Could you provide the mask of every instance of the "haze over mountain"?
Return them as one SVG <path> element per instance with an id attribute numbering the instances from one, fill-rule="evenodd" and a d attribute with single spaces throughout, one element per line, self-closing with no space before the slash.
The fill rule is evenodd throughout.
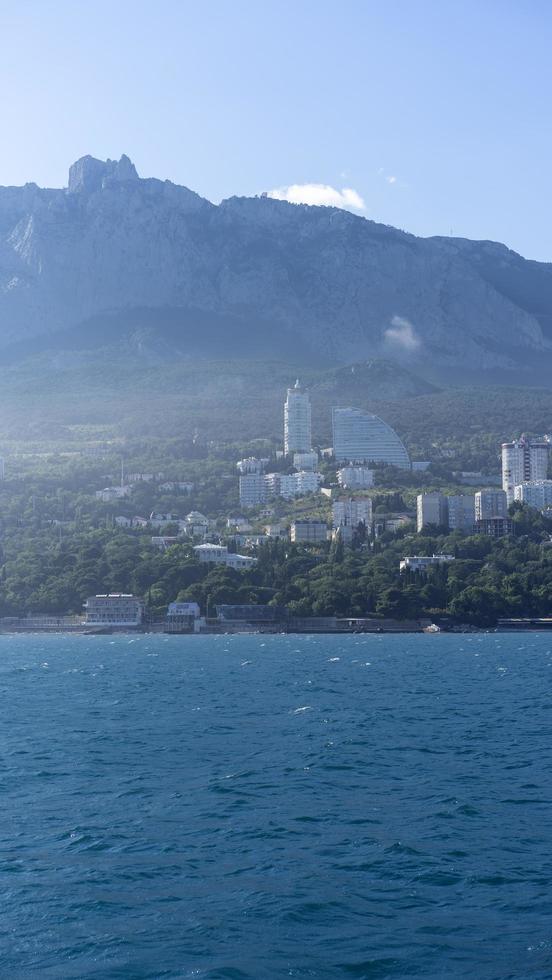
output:
<path id="1" fill-rule="evenodd" d="M 103 162 L 87 156 L 72 164 L 67 189 L 42 189 L 34 184 L 0 188 L 0 347 L 5 357 L 15 350 L 104 346 L 107 338 L 129 335 L 152 348 L 166 346 L 181 354 L 279 357 L 291 361 L 306 359 L 346 364 L 374 357 L 397 359 L 413 368 L 428 367 L 469 372 L 500 369 L 530 370 L 552 362 L 552 265 L 526 260 L 501 244 L 450 238 L 423 239 L 335 208 L 295 205 L 265 197 L 231 198 L 216 206 L 188 189 L 167 181 L 140 178 L 128 157 Z"/>

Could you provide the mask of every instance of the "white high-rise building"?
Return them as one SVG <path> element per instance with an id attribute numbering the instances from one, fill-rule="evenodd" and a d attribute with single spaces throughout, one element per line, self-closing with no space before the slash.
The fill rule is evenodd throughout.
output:
<path id="1" fill-rule="evenodd" d="M 546 480 L 547 476 L 550 444 L 543 439 L 531 439 L 523 435 L 519 440 L 502 444 L 502 486 L 507 496 L 508 505 L 514 501 L 514 487 L 530 481 Z"/>
<path id="2" fill-rule="evenodd" d="M 264 476 L 264 484 L 266 496 L 280 496 L 286 499 L 291 499 L 295 497 L 318 491 L 322 478 L 320 473 L 308 471 L 301 471 L 291 474 L 287 474 L 271 473 Z"/>
<path id="3" fill-rule="evenodd" d="M 309 453 L 312 447 L 311 426 L 311 407 L 308 393 L 302 389 L 298 379 L 294 387 L 287 390 L 287 396 L 284 408 L 284 449 L 286 455 L 293 453 Z"/>
<path id="4" fill-rule="evenodd" d="M 261 472 L 250 472 L 244 474 L 239 477 L 239 493 L 240 505 L 245 508 L 254 507 L 264 502 L 266 495 L 265 478 Z"/>
<path id="5" fill-rule="evenodd" d="M 515 487 L 514 494 L 515 500 L 541 510 L 552 506 L 552 480 L 542 480 L 538 481 L 529 481 Z"/>
<path id="6" fill-rule="evenodd" d="M 363 463 L 367 462 L 384 463 L 405 469 L 410 469 L 411 463 L 405 447 L 395 431 L 379 417 L 356 408 L 334 408 L 332 414 L 334 455 L 337 463 Z"/>

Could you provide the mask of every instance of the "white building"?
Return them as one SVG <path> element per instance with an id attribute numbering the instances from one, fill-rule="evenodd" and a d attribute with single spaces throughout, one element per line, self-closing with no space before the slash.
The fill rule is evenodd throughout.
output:
<path id="1" fill-rule="evenodd" d="M 268 463 L 268 459 L 262 459 L 254 457 L 248 457 L 237 462 L 236 467 L 240 475 L 262 473 L 266 464 Z"/>
<path id="2" fill-rule="evenodd" d="M 294 453 L 293 458 L 293 464 L 296 470 L 303 471 L 307 470 L 311 471 L 315 470 L 318 464 L 318 454 L 315 450 L 308 452 L 302 452 Z"/>
<path id="3" fill-rule="evenodd" d="M 205 624 L 205 620 L 201 617 L 200 608 L 197 602 L 180 602 L 176 601 L 169 603 L 167 611 L 167 627 L 169 632 L 180 632 L 187 630 L 198 633 Z"/>
<path id="4" fill-rule="evenodd" d="M 172 481 L 168 481 L 159 485 L 159 490 L 169 492 L 191 493 L 194 488 L 194 484 L 190 482 Z"/>
<path id="5" fill-rule="evenodd" d="M 526 482 L 546 480 L 547 476 L 550 444 L 543 439 L 532 439 L 523 435 L 520 440 L 502 444 L 502 488 L 506 492 L 508 505 L 514 501 L 514 488 Z"/>
<path id="6" fill-rule="evenodd" d="M 300 471 L 293 475 L 295 482 L 295 487 L 293 496 L 301 496 L 310 493 L 314 493 L 318 491 L 322 478 L 321 474 L 317 472 L 307 471 Z"/>
<path id="7" fill-rule="evenodd" d="M 228 567 L 240 570 L 245 570 L 255 566 L 258 560 L 254 557 L 245 556 L 229 552 L 227 547 L 216 544 L 206 543 L 201 545 L 195 546 L 193 550 L 200 562 L 205 563 L 209 563 L 222 564 Z"/>
<path id="8" fill-rule="evenodd" d="M 296 543 L 317 544 L 328 541 L 328 529 L 325 522 L 313 520 L 299 520 L 292 522 L 290 530 L 291 541 Z"/>
<path id="9" fill-rule="evenodd" d="M 308 393 L 302 389 L 298 379 L 294 387 L 287 390 L 287 396 L 284 408 L 284 449 L 286 455 L 293 453 L 309 453 L 312 447 L 311 426 L 311 407 Z"/>
<path id="10" fill-rule="evenodd" d="M 158 477 L 162 478 L 164 474 L 144 473 L 131 473 L 127 475 L 127 479 L 129 483 L 146 482 L 152 482 Z"/>
<path id="11" fill-rule="evenodd" d="M 95 492 L 95 498 L 104 502 L 109 503 L 115 500 L 124 498 L 130 496 L 132 488 L 129 484 L 124 486 L 108 487 Z"/>
<path id="12" fill-rule="evenodd" d="M 193 511 L 186 515 L 183 528 L 188 536 L 205 538 L 207 536 L 209 529 L 209 521 L 207 517 L 199 512 Z"/>
<path id="13" fill-rule="evenodd" d="M 425 572 L 430 567 L 451 562 L 455 560 L 453 555 L 442 554 L 444 555 L 422 556 L 407 556 L 402 559 L 399 566 L 401 572 L 409 571 L 416 572 Z"/>
<path id="14" fill-rule="evenodd" d="M 276 473 L 269 473 L 264 475 L 263 484 L 265 497 L 272 497 L 280 495 L 281 487 L 281 479 L 284 474 Z"/>
<path id="15" fill-rule="evenodd" d="M 411 465 L 407 451 L 399 437 L 390 426 L 377 416 L 355 408 L 333 408 L 332 415 L 334 455 L 337 463 L 383 463 L 409 470 Z"/>
<path id="16" fill-rule="evenodd" d="M 514 492 L 514 499 L 529 506 L 542 510 L 552 506 L 552 480 L 539 480 L 537 481 L 529 481 L 515 487 Z"/>
<path id="17" fill-rule="evenodd" d="M 200 617 L 200 608 L 197 602 L 180 602 L 176 601 L 169 603 L 167 613 L 168 617 L 192 617 L 196 619 Z"/>
<path id="18" fill-rule="evenodd" d="M 86 617 L 86 624 L 93 626 L 116 627 L 136 627 L 142 624 L 144 608 L 143 601 L 130 594 L 113 593 L 93 596 L 88 598 L 85 603 Z"/>
<path id="19" fill-rule="evenodd" d="M 301 472 L 290 474 L 271 473 L 264 476 L 264 482 L 265 494 L 267 497 L 276 496 L 280 496 L 285 499 L 289 499 L 309 493 L 318 491 L 322 478 L 321 474 L 309 471 L 299 471 Z"/>
<path id="20" fill-rule="evenodd" d="M 163 529 L 171 525 L 179 525 L 179 520 L 176 515 L 169 513 L 152 512 L 149 519 L 149 523 L 152 528 Z"/>
<path id="21" fill-rule="evenodd" d="M 425 527 L 429 525 L 441 527 L 445 526 L 448 527 L 448 510 L 447 499 L 445 495 L 438 492 L 422 494 L 417 495 L 417 531 L 419 532 Z"/>
<path id="22" fill-rule="evenodd" d="M 333 529 L 345 527 L 351 527 L 354 531 L 362 522 L 369 531 L 372 523 L 372 502 L 370 498 L 357 497 L 353 497 L 346 500 L 338 500 L 332 504 L 332 525 Z"/>
<path id="23" fill-rule="evenodd" d="M 229 516 L 226 521 L 226 525 L 228 529 L 232 529 L 239 532 L 244 532 L 252 530 L 252 526 L 247 518 L 240 516 Z"/>
<path id="24" fill-rule="evenodd" d="M 506 517 L 508 505 L 506 492 L 503 490 L 484 489 L 475 493 L 475 520 L 479 521 L 497 517 Z"/>
<path id="25" fill-rule="evenodd" d="M 266 537 L 274 539 L 279 538 L 287 539 L 289 536 L 289 531 L 287 527 L 279 523 L 265 525 L 263 529 Z"/>
<path id="26" fill-rule="evenodd" d="M 476 517 L 476 500 L 474 494 L 459 494 L 446 497 L 446 503 L 448 514 L 448 526 L 450 530 L 456 530 L 472 534 Z"/>
<path id="27" fill-rule="evenodd" d="M 239 494 L 240 506 L 246 508 L 256 507 L 265 501 L 266 491 L 265 478 L 261 471 L 255 472 L 252 471 L 239 476 Z"/>
<path id="28" fill-rule="evenodd" d="M 352 465 L 341 468 L 337 472 L 337 479 L 340 486 L 346 489 L 364 489 L 374 486 L 374 470 L 368 468 L 363 466 L 350 466 Z"/>

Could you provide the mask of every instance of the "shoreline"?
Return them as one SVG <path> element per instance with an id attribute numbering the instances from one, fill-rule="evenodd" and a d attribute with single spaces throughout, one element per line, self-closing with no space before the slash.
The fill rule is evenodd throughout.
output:
<path id="1" fill-rule="evenodd" d="M 507 633 L 513 634 L 526 633 L 547 633 L 552 631 L 552 627 L 530 625 L 524 626 L 471 627 L 434 631 L 418 628 L 407 627 L 403 628 L 357 629 L 306 628 L 284 629 L 243 628 L 227 629 L 207 629 L 196 632 L 152 629 L 113 628 L 97 630 L 84 628 L 52 627 L 15 627 L 11 629 L 0 629 L 0 636 L 26 636 L 67 635 L 91 637 L 114 636 L 169 636 L 190 637 L 223 636 L 283 636 L 287 635 L 310 636 L 400 636 L 408 635 L 461 636 L 472 634 Z"/>

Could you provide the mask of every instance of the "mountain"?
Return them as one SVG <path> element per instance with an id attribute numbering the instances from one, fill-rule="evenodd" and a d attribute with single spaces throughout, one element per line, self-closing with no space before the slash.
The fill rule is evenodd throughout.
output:
<path id="1" fill-rule="evenodd" d="M 290 204 L 265 197 L 231 198 L 216 206 L 184 187 L 156 179 L 141 179 L 126 155 L 118 161 L 100 161 L 88 156 L 72 164 L 66 189 L 43 189 L 33 184 L 0 188 L 0 356 L 9 359 L 40 349 L 94 348 L 110 337 L 125 340 L 149 350 L 185 356 L 275 357 L 330 366 L 383 357 L 427 373 L 511 370 L 530 378 L 552 365 L 552 265 L 525 260 L 501 244 L 440 237 L 423 239 L 338 209 Z"/>

